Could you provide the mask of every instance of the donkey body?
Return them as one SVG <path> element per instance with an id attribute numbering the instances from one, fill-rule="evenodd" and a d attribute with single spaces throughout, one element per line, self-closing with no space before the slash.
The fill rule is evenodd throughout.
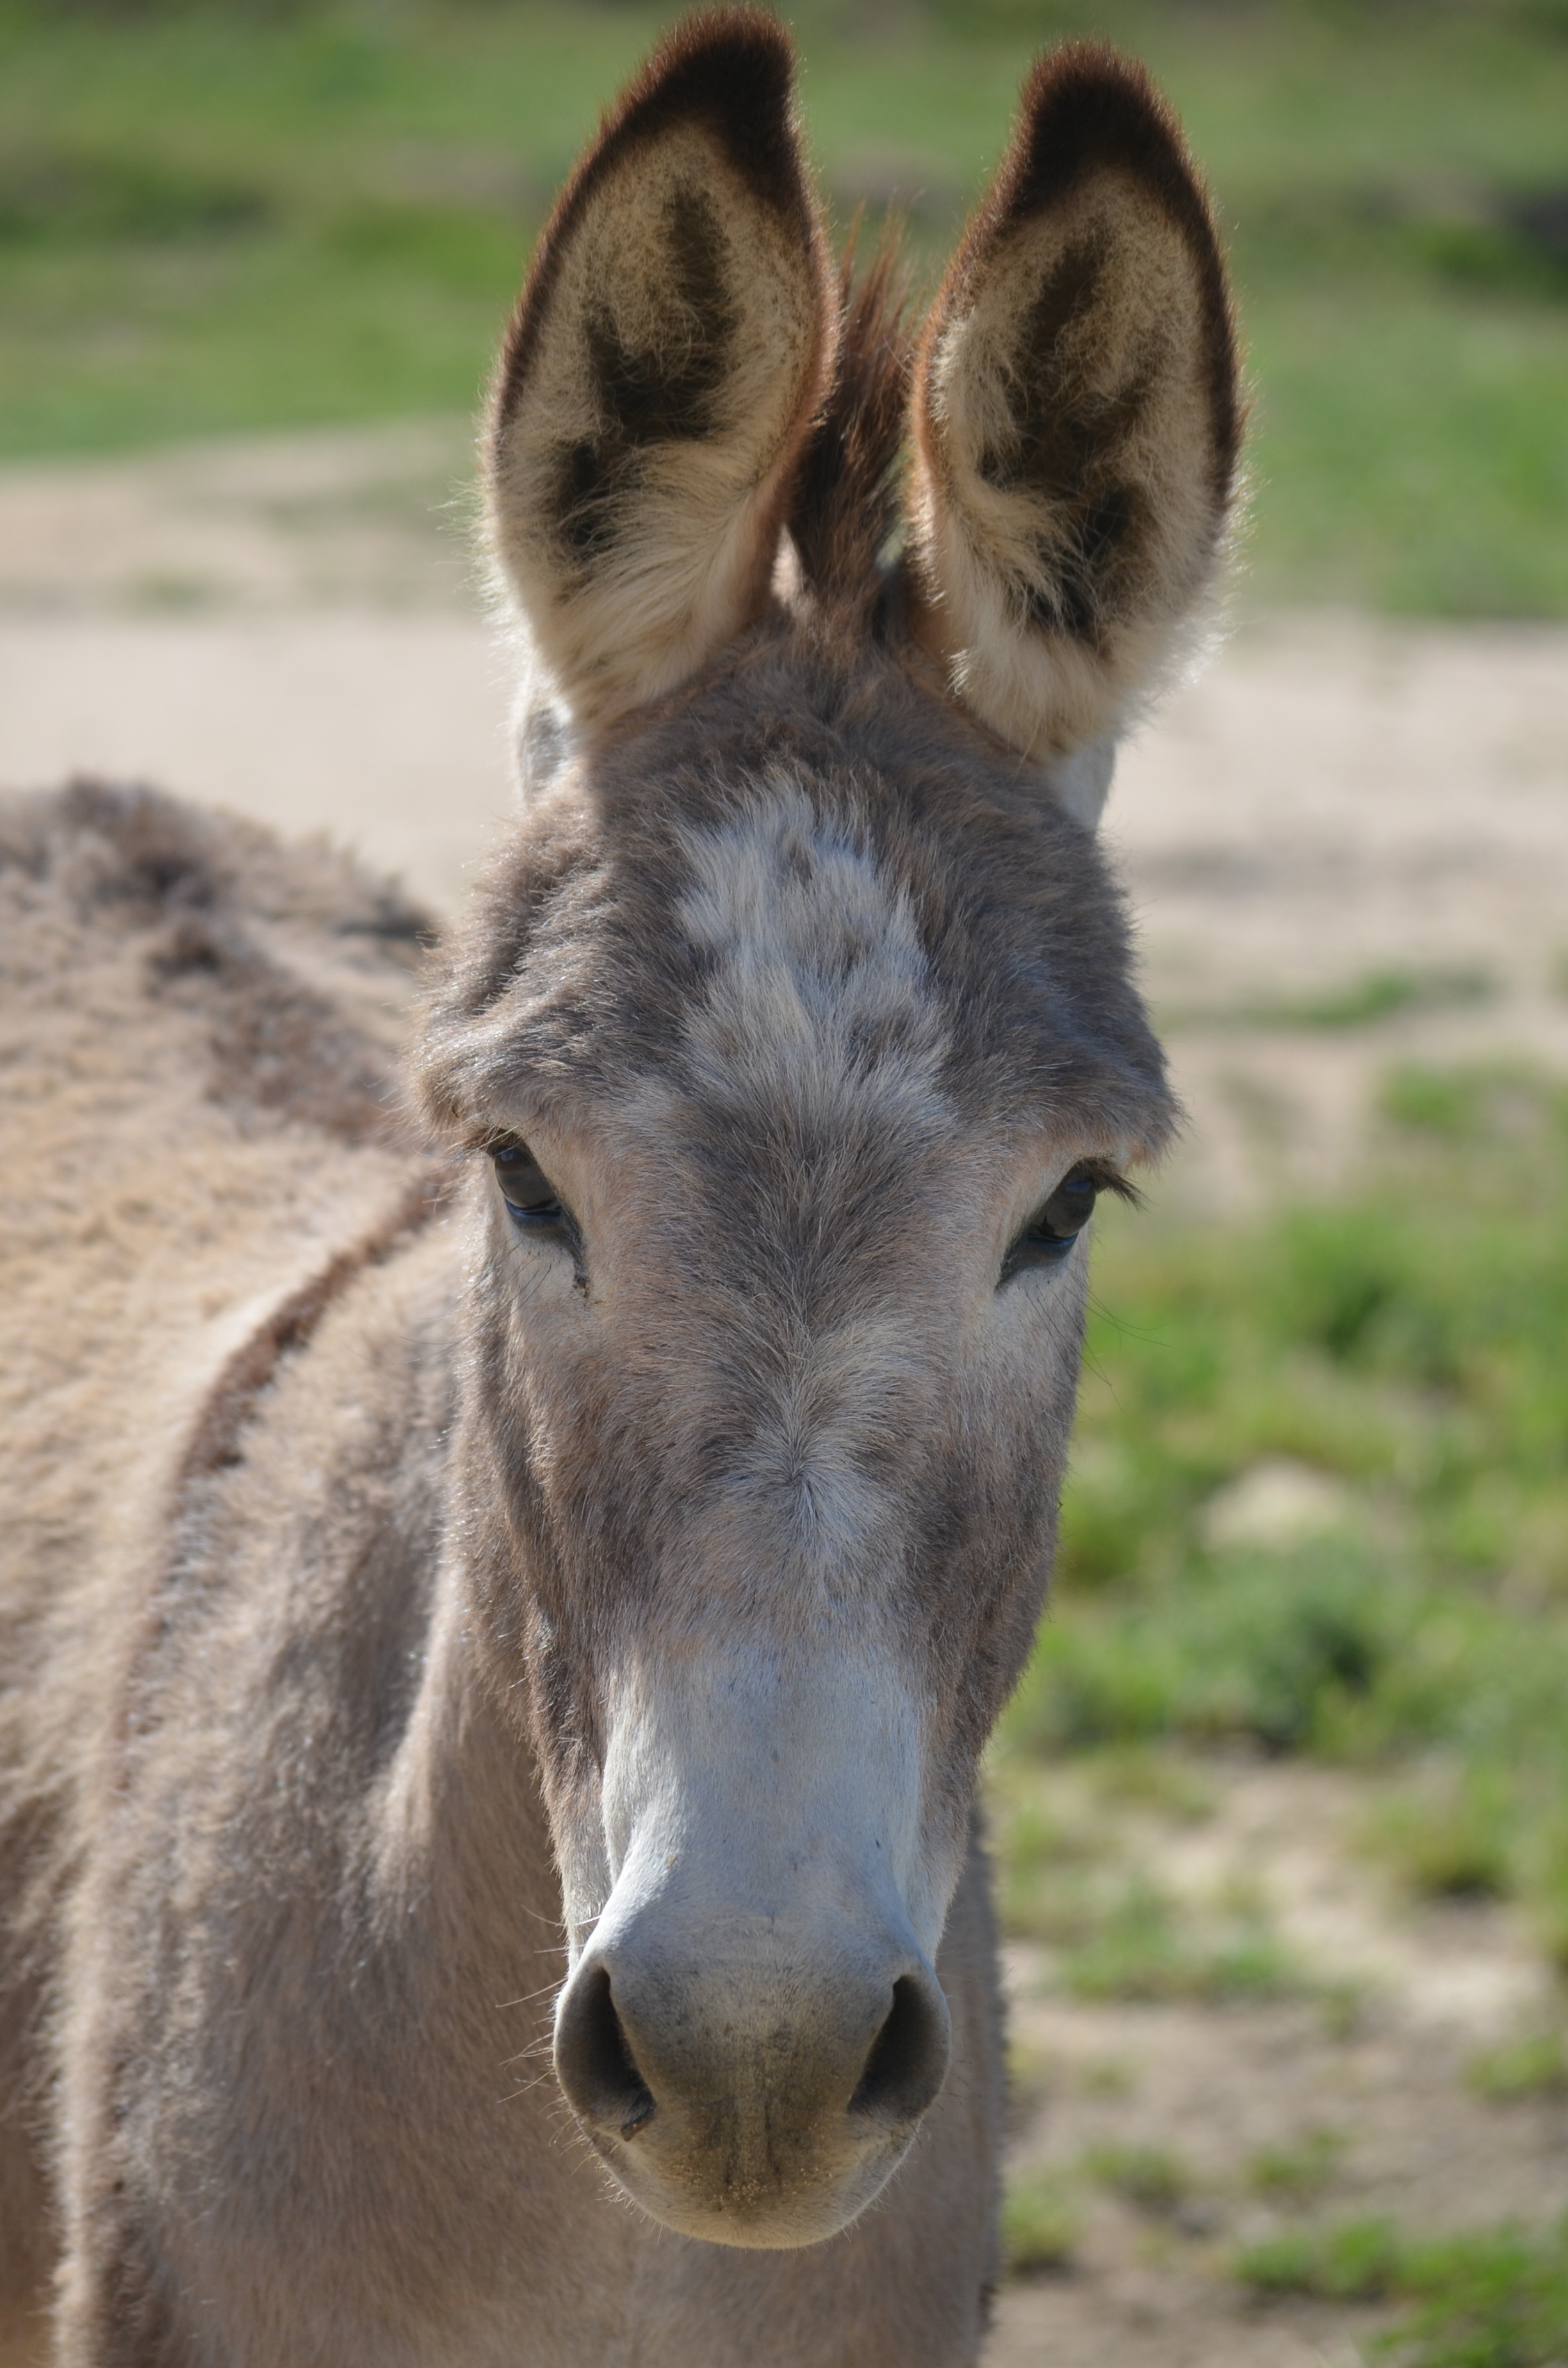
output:
<path id="1" fill-rule="evenodd" d="M 158 804 L 83 792 L 6 824 L 8 986 L 54 999 L 6 1068 L 10 1351 L 0 1620 L 0 2306 L 53 2292 L 51 2343 L 63 2368 L 474 2368 L 972 2363 L 993 2278 L 1001 2073 L 993 1941 L 972 1806 L 977 1756 L 1026 1655 L 1046 1577 L 1074 1396 L 1092 1202 L 1164 1141 L 1172 1112 L 1093 826 L 1116 738 L 1198 604 L 1223 533 L 1238 433 L 1232 333 L 1212 230 L 1176 130 L 1139 73 L 1097 51 L 1058 53 L 1031 80 L 1016 142 L 911 354 L 881 266 L 855 295 L 834 286 L 790 114 L 789 47 L 769 19 L 704 17 L 666 44 L 608 122 L 546 232 L 499 370 L 488 448 L 493 539 L 529 640 L 522 818 L 429 987 L 413 1069 L 426 1148 L 372 1124 L 409 919 L 343 869 Z M 898 450 L 914 426 L 905 556 L 889 569 Z"/>

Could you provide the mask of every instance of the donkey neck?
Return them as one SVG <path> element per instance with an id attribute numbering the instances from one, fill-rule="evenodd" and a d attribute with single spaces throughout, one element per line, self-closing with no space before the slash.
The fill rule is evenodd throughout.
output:
<path id="1" fill-rule="evenodd" d="M 248 1683 L 260 1600 L 272 1669 L 247 1748 L 287 1787 L 302 1732 L 324 1738 L 315 1781 L 320 1816 L 265 1844 L 287 1851 L 325 1910 L 318 1942 L 382 1964 L 392 1989 L 432 2006 L 447 1968 L 493 1967 L 496 1998 L 540 1987 L 539 1953 L 558 1939 L 559 1903 L 530 1745 L 506 1708 L 506 1668 L 483 1658 L 485 1630 L 470 1570 L 476 1479 L 473 1430 L 460 1406 L 463 1230 L 460 1218 L 428 1223 L 431 1203 L 416 1195 L 417 1223 L 405 1213 L 354 1244 L 266 1320 L 211 1390 L 186 1458 L 170 1561 L 155 1622 L 149 1619 L 135 1694 L 174 1658 L 197 1705 L 220 1665 Z M 290 1487 L 317 1508 L 302 1522 L 285 1512 Z"/>
<path id="2" fill-rule="evenodd" d="M 436 1966 L 455 1948 L 459 1962 L 494 1964 L 499 1974 L 529 1973 L 528 1990 L 563 1970 L 560 1896 L 533 1748 L 503 1690 L 503 1675 L 483 1638 L 484 1622 L 462 1553 L 449 1546 L 437 1577 L 422 1680 L 392 1772 L 378 1828 L 378 1885 L 393 1930 L 419 1924 L 433 1942 Z M 463 1506 L 451 1504 L 451 1527 L 461 1535 Z M 462 1469 L 460 1438 L 453 1462 Z"/>

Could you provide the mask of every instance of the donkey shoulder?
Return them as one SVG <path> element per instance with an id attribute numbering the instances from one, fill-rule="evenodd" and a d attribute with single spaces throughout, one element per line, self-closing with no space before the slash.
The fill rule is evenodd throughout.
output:
<path id="1" fill-rule="evenodd" d="M 401 1204 L 411 1160 L 399 1134 L 390 1081 L 426 920 L 403 898 L 323 845 L 289 850 L 258 828 L 139 789 L 79 782 L 57 792 L 0 801 L 0 1167 L 6 1204 L 0 1241 L 0 2293 L 21 2273 L 37 2195 L 17 2153 L 23 2050 L 32 2051 L 74 1852 L 73 1826 L 93 1752 L 109 1730 L 139 1595 L 165 1547 L 173 1479 L 221 1385 L 269 1323 Z"/>

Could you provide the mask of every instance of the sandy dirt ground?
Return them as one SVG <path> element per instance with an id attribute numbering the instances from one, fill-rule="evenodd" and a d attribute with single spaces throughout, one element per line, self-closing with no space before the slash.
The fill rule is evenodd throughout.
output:
<path id="1" fill-rule="evenodd" d="M 1378 1080 L 1398 1060 L 1528 1058 L 1568 1074 L 1568 630 L 1402 628 L 1349 616 L 1270 617 L 1240 624 L 1203 678 L 1176 697 L 1124 755 L 1107 826 L 1134 901 L 1149 986 L 1192 1123 L 1159 1192 L 1197 1206 L 1244 1205 L 1286 1189 L 1324 1190 L 1362 1154 Z M 469 555 L 468 433 L 441 421 L 393 430 L 220 445 L 147 460 L 0 472 L 0 786 L 43 786 L 75 771 L 140 779 L 299 831 L 326 830 L 447 912 L 508 813 L 509 656 L 484 612 Z M 988 2368 L 1351 2368 L 1375 2317 L 1321 2305 L 1256 2305 L 1222 2272 L 1229 2253 L 1278 2218 L 1255 2177 L 1259 2150 L 1321 2144 L 1324 2211 L 1383 2212 L 1426 2228 L 1568 2206 L 1568 2109 L 1560 2099 L 1500 2105 L 1476 2093 L 1465 2066 L 1542 2011 L 1546 1975 L 1506 1913 L 1488 1907 L 1415 1914 L 1384 1893 L 1351 1847 L 1355 1790 L 1322 1771 L 1241 1767 L 1223 1772 L 1207 1817 L 1148 1828 L 1142 1844 L 1167 1884 L 1251 1885 L 1328 1987 L 1318 1998 L 1252 2008 L 1092 2007 L 1064 2001 L 1040 1951 L 1015 1950 L 1010 1966 L 1022 2076 L 1014 2143 L 1019 2165 L 1072 2170 L 1096 2146 L 1161 2146 L 1189 2166 L 1183 2196 L 1140 2205 L 1100 2193 L 1067 2274 L 1006 2291 Z M 1393 976 L 1403 982 L 1383 1017 L 1335 1027 L 1302 1023 L 1299 1010 Z"/>
<path id="2" fill-rule="evenodd" d="M 1275 1930 L 1310 1977 L 1301 1998 L 1243 2006 L 1088 2004 L 1060 1994 L 1048 1952 L 1017 1943 L 1007 1951 L 1017 2087 L 1014 2172 L 1055 2172 L 1085 2214 L 1068 2272 L 1005 2290 L 986 2368 L 1360 2368 L 1360 2339 L 1386 2322 L 1387 2313 L 1301 2302 L 1258 2303 L 1225 2273 L 1236 2248 L 1312 2218 L 1384 2217 L 1429 2235 L 1512 2218 L 1536 2223 L 1568 2208 L 1568 2109 L 1560 2096 L 1498 2103 L 1475 2090 L 1476 2060 L 1542 2021 L 1549 1980 L 1517 1920 L 1494 1906 L 1408 1909 L 1391 1897 L 1354 1846 L 1364 1803 L 1354 1780 L 1317 1769 L 1273 1765 L 1217 1770 L 1210 1810 L 1184 1823 L 1147 1819 L 1132 1856 L 1196 1904 L 1238 1887 L 1267 1904 Z M 1085 2166 L 1145 2156 L 1176 2166 L 1170 2183 L 1129 2200 L 1112 2180 L 1084 2182 Z M 1279 2161 L 1296 2164 L 1306 2192 L 1278 2193 Z"/>

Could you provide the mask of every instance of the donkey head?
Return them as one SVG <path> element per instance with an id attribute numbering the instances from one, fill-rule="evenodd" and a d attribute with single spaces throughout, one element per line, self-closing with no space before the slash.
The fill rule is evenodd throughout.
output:
<path id="1" fill-rule="evenodd" d="M 1089 1212 L 1170 1130 L 1164 1067 L 1131 980 L 1124 916 L 1091 834 L 1117 734 L 1169 658 L 1214 566 L 1231 495 L 1239 421 L 1230 315 L 1211 224 L 1175 125 L 1140 72 L 1098 49 L 1058 51 L 1035 71 L 1010 156 L 967 235 L 912 356 L 882 260 L 856 294 L 835 284 L 796 135 L 786 36 L 744 12 L 699 18 L 663 49 L 612 116 L 555 210 L 505 348 L 489 432 L 492 535 L 530 643 L 522 819 L 435 992 L 423 1058 L 427 1108 L 475 1153 L 467 1456 L 473 1634 L 540 1766 L 574 1962 L 556 2014 L 556 2070 L 582 2127 L 625 2189 L 666 2225 L 722 2243 L 790 2247 L 842 2227 L 893 2170 L 946 2076 L 949 2023 L 933 1963 L 966 1850 L 977 1755 L 1027 1654 L 1049 1566 L 1079 1356 Z M 903 557 L 889 564 L 904 436 L 915 450 Z"/>

